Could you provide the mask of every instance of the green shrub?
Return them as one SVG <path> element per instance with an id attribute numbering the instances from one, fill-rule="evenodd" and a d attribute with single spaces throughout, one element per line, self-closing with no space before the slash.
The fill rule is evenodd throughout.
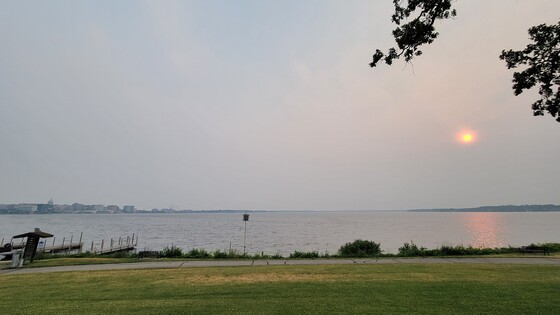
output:
<path id="1" fill-rule="evenodd" d="M 212 256 L 204 249 L 198 249 L 194 248 L 192 249 L 183 256 L 186 258 L 208 258 Z"/>
<path id="2" fill-rule="evenodd" d="M 284 257 L 279 253 L 277 253 L 273 255 L 269 258 L 274 259 L 282 259 L 286 258 Z"/>
<path id="3" fill-rule="evenodd" d="M 419 247 L 411 241 L 410 243 L 404 243 L 403 246 L 398 249 L 398 255 L 401 256 L 409 257 L 420 256 L 426 256 L 426 248 L 422 247 Z"/>
<path id="4" fill-rule="evenodd" d="M 546 248 L 550 251 L 548 252 L 560 252 L 560 243 L 541 243 L 533 244 L 533 243 L 526 247 L 529 248 Z"/>
<path id="5" fill-rule="evenodd" d="M 213 258 L 220 259 L 231 258 L 229 253 L 220 251 L 221 250 L 217 250 L 212 253 Z"/>
<path id="6" fill-rule="evenodd" d="M 488 248 L 478 248 L 470 246 L 466 247 L 462 245 L 458 245 L 454 246 L 450 245 L 443 245 L 436 249 L 427 249 L 422 247 L 418 248 L 417 252 L 413 245 L 412 245 L 405 243 L 404 247 L 399 248 L 399 256 L 458 256 L 481 255 L 501 254 L 514 253 L 518 251 L 517 247 Z"/>
<path id="7" fill-rule="evenodd" d="M 170 247 L 166 246 L 160 253 L 161 258 L 162 257 L 169 258 L 179 258 L 184 256 L 183 252 L 181 248 L 172 246 Z"/>
<path id="8" fill-rule="evenodd" d="M 291 253 L 289 257 L 292 258 L 318 258 L 320 257 L 318 252 L 317 251 L 307 252 L 293 251 L 295 252 Z"/>
<path id="9" fill-rule="evenodd" d="M 462 245 L 458 245 L 454 247 L 449 245 L 443 245 L 438 249 L 440 250 L 442 255 L 446 256 L 455 255 L 467 255 L 468 252 L 465 249 Z"/>
<path id="10" fill-rule="evenodd" d="M 379 256 L 381 253 L 380 247 L 380 243 L 376 243 L 372 241 L 362 240 L 358 239 L 350 243 L 346 243 L 345 245 L 341 246 L 338 252 L 340 257 L 368 257 Z"/>

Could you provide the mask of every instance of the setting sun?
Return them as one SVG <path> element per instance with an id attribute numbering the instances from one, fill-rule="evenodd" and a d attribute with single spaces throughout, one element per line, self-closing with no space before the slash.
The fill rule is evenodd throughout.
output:
<path id="1" fill-rule="evenodd" d="M 476 138 L 476 134 L 474 131 L 470 130 L 461 130 L 456 134 L 456 138 L 459 143 L 468 144 L 475 142 Z"/>

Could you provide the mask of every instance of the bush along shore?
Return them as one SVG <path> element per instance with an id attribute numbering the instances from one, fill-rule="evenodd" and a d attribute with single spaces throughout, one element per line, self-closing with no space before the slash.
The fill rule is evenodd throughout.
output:
<path id="1" fill-rule="evenodd" d="M 119 252 L 108 255 L 97 255 L 87 252 L 79 254 L 66 255 L 54 254 L 41 254 L 35 259 L 41 259 L 61 257 L 98 257 L 121 258 L 157 258 L 206 259 L 287 259 L 348 258 L 412 257 L 468 256 L 522 254 L 521 248 L 532 253 L 555 253 L 560 252 L 560 243 L 544 243 L 532 244 L 521 247 L 479 248 L 460 245 L 444 245 L 435 249 L 429 249 L 417 245 L 413 242 L 405 243 L 398 249 L 398 253 L 382 253 L 381 244 L 371 241 L 359 239 L 341 246 L 336 254 L 322 253 L 315 251 L 305 252 L 296 250 L 287 257 L 278 254 L 270 255 L 264 253 L 256 254 L 242 254 L 237 251 L 224 251 L 218 250 L 211 252 L 201 249 L 194 248 L 187 251 L 175 246 L 167 247 L 160 251 Z"/>

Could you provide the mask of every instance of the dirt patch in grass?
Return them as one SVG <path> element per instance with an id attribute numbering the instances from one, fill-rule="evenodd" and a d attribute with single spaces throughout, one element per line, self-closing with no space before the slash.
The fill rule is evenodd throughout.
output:
<path id="1" fill-rule="evenodd" d="M 257 283 L 300 282 L 340 282 L 363 281 L 367 282 L 376 281 L 415 280 L 427 282 L 440 281 L 445 280 L 446 275 L 440 275 L 429 272 L 416 271 L 406 273 L 400 272 L 387 272 L 386 268 L 373 268 L 370 266 L 366 268 L 357 268 L 347 267 L 343 269 L 339 266 L 335 267 L 327 266 L 314 266 L 313 268 L 307 267 L 292 267 L 284 268 L 280 267 L 258 268 L 253 269 L 243 268 L 217 269 L 209 269 L 205 268 L 195 269 L 182 269 L 160 270 L 160 278 L 150 281 L 155 284 L 162 284 L 175 286 L 194 285 L 246 284 Z"/>
<path id="2" fill-rule="evenodd" d="M 205 284 L 211 285 L 252 283 L 271 282 L 314 282 L 339 281 L 344 279 L 337 275 L 313 274 L 289 274 L 267 273 L 251 273 L 253 274 L 230 275 L 224 274 L 202 275 L 183 275 L 179 274 L 165 279 L 156 281 L 157 284 L 173 285 L 198 284 L 196 285 Z"/>

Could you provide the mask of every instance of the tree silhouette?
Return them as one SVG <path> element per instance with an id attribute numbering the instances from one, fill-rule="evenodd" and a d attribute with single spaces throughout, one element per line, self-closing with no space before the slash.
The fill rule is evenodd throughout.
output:
<path id="1" fill-rule="evenodd" d="M 521 51 L 508 50 L 501 53 L 500 58 L 506 62 L 508 69 L 526 66 L 524 70 L 520 72 L 514 72 L 513 77 L 513 85 L 514 95 L 519 95 L 526 89 L 532 89 L 535 85 L 540 84 L 539 91 L 541 98 L 532 104 L 533 114 L 536 116 L 543 116 L 545 111 L 557 119 L 560 123 L 560 22 L 555 25 L 549 25 L 543 24 L 532 27 L 528 31 L 530 38 L 533 42 Z"/>
<path id="2" fill-rule="evenodd" d="M 541 98 L 532 104 L 533 114 L 537 116 L 543 116 L 546 111 L 560 122 L 560 22 L 555 25 L 543 24 L 529 28 L 530 39 L 534 42 L 521 51 L 504 50 L 499 57 L 505 61 L 508 69 L 520 67 L 526 67 L 522 72 L 513 72 L 513 89 L 516 96 L 540 83 L 539 92 Z M 402 55 L 407 63 L 415 57 L 423 54 L 419 47 L 424 44 L 431 44 L 439 35 L 434 26 L 435 21 L 456 17 L 456 10 L 452 8 L 452 0 L 393 0 L 395 12 L 392 16 L 392 20 L 397 26 L 392 33 L 398 48 L 390 47 L 386 55 L 377 48 L 370 66 L 375 68 L 382 59 L 387 65 L 392 65 L 394 59 L 399 59 Z"/>
<path id="3" fill-rule="evenodd" d="M 434 24 L 437 19 L 446 19 L 456 16 L 456 10 L 451 9 L 451 0 L 409 0 L 405 1 L 397 0 L 393 0 L 395 8 L 395 12 L 392 17 L 392 21 L 399 26 L 392 32 L 398 47 L 389 49 L 386 55 L 377 48 L 372 60 L 370 67 L 375 67 L 379 61 L 383 59 L 387 65 L 391 65 L 394 59 L 399 59 L 402 55 L 407 63 L 416 56 L 420 56 L 423 52 L 418 48 L 424 44 L 430 44 L 440 35 L 435 30 Z M 402 25 L 400 24 L 411 17 L 411 15 L 416 15 L 412 20 Z"/>

